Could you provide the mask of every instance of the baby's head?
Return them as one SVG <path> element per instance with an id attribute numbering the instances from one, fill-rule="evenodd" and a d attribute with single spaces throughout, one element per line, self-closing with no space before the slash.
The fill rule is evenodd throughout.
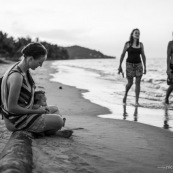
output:
<path id="1" fill-rule="evenodd" d="M 41 106 L 47 106 L 46 99 L 47 101 L 46 95 L 45 97 L 45 92 L 43 91 L 35 91 L 34 96 L 34 104 L 37 104 Z"/>

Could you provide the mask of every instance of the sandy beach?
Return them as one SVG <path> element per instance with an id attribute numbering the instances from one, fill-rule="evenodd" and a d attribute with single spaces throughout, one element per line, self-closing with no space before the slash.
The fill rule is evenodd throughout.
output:
<path id="1" fill-rule="evenodd" d="M 54 69 L 50 68 L 52 61 L 46 61 L 42 68 L 38 68 L 36 71 L 32 71 L 33 77 L 37 85 L 37 89 L 46 91 L 49 105 L 57 105 L 62 115 L 67 118 L 65 129 L 74 129 L 74 134 L 70 139 L 66 139 L 55 136 L 46 137 L 33 140 L 33 151 L 34 167 L 33 172 L 36 173 L 102 173 L 151 173 L 173 172 L 173 152 L 172 148 L 173 144 L 173 132 L 172 132 L 156 127 L 139 123 L 127 121 L 111 119 L 105 119 L 97 117 L 97 115 L 106 114 L 110 113 L 109 109 L 92 103 L 82 97 L 82 93 L 87 91 L 68 86 L 57 82 L 51 82 L 49 81 L 51 77 L 49 74 L 54 73 Z M 0 152 L 2 150 L 9 138 L 11 133 L 6 130 L 2 119 L 0 122 L 1 128 Z M 1 65 L 1 72 L 2 74 L 9 65 Z"/>

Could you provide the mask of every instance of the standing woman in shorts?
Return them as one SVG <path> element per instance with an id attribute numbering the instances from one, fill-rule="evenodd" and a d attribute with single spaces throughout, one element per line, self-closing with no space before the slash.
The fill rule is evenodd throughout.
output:
<path id="1" fill-rule="evenodd" d="M 136 78 L 136 86 L 135 90 L 136 96 L 136 103 L 134 104 L 138 105 L 140 103 L 138 103 L 140 91 L 140 85 L 141 79 L 143 74 L 146 74 L 146 59 L 144 51 L 144 47 L 142 43 L 140 42 L 139 41 L 140 33 L 139 29 L 135 28 L 137 29 L 133 29 L 130 35 L 130 38 L 128 42 L 126 42 L 120 59 L 120 64 L 118 69 L 119 73 L 121 73 L 123 72 L 122 67 L 122 63 L 125 56 L 126 52 L 128 52 L 128 56 L 126 62 L 126 74 L 127 80 L 128 82 L 126 86 L 125 93 L 123 100 L 123 103 L 126 103 L 126 101 L 129 89 L 130 89 L 133 84 L 133 80 L 135 76 Z M 142 58 L 142 62 L 141 60 Z"/>
<path id="2" fill-rule="evenodd" d="M 172 78 L 173 78 L 173 41 L 169 41 L 167 48 L 167 70 L 166 72 L 169 79 Z M 169 97 L 171 93 L 173 90 L 173 83 L 170 83 L 166 93 L 165 102 L 167 104 L 169 104 Z"/>

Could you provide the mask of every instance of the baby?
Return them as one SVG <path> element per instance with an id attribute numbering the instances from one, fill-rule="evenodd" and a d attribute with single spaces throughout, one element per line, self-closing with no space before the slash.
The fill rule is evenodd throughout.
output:
<path id="1" fill-rule="evenodd" d="M 33 109 L 38 109 L 40 107 L 47 107 L 47 101 L 46 103 L 47 97 L 46 99 L 45 92 L 43 91 L 35 91 L 34 96 L 34 102 Z"/>
<path id="2" fill-rule="evenodd" d="M 34 102 L 33 109 L 38 109 L 40 107 L 45 107 L 47 111 L 48 114 L 50 112 L 48 107 L 47 104 L 46 99 L 47 101 L 46 95 L 45 97 L 45 92 L 40 90 L 41 91 L 35 91 L 34 96 Z M 57 107 L 55 105 L 54 107 L 53 112 L 59 112 L 57 113 L 61 116 Z M 64 121 L 63 125 L 64 127 L 66 119 L 67 118 L 63 118 L 63 123 Z"/>

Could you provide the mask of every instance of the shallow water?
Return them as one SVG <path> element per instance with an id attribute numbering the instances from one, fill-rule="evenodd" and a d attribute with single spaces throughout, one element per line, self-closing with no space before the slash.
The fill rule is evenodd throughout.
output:
<path id="1" fill-rule="evenodd" d="M 140 106 L 138 107 L 135 106 L 135 85 L 133 85 L 128 95 L 127 102 L 126 106 L 122 104 L 122 99 L 124 95 L 125 87 L 127 80 L 121 76 L 117 74 L 118 64 L 119 66 L 119 60 L 113 59 L 99 59 L 79 60 L 57 61 L 53 61 L 52 67 L 56 69 L 57 73 L 50 75 L 53 77 L 50 81 L 58 82 L 79 88 L 88 90 L 90 92 L 83 93 L 84 98 L 88 99 L 92 102 L 108 108 L 109 108 L 112 114 L 106 115 L 99 115 L 99 117 L 104 118 L 120 119 L 125 120 L 134 121 L 155 126 L 167 129 L 173 131 L 173 113 L 172 96 L 170 96 L 170 105 L 165 107 L 164 100 L 165 96 L 167 87 L 166 80 L 166 60 L 162 58 L 158 58 L 156 59 L 147 59 L 147 74 L 143 76 L 141 83 L 141 87 L 140 100 L 139 99 Z M 125 62 L 123 68 L 125 71 Z"/>

